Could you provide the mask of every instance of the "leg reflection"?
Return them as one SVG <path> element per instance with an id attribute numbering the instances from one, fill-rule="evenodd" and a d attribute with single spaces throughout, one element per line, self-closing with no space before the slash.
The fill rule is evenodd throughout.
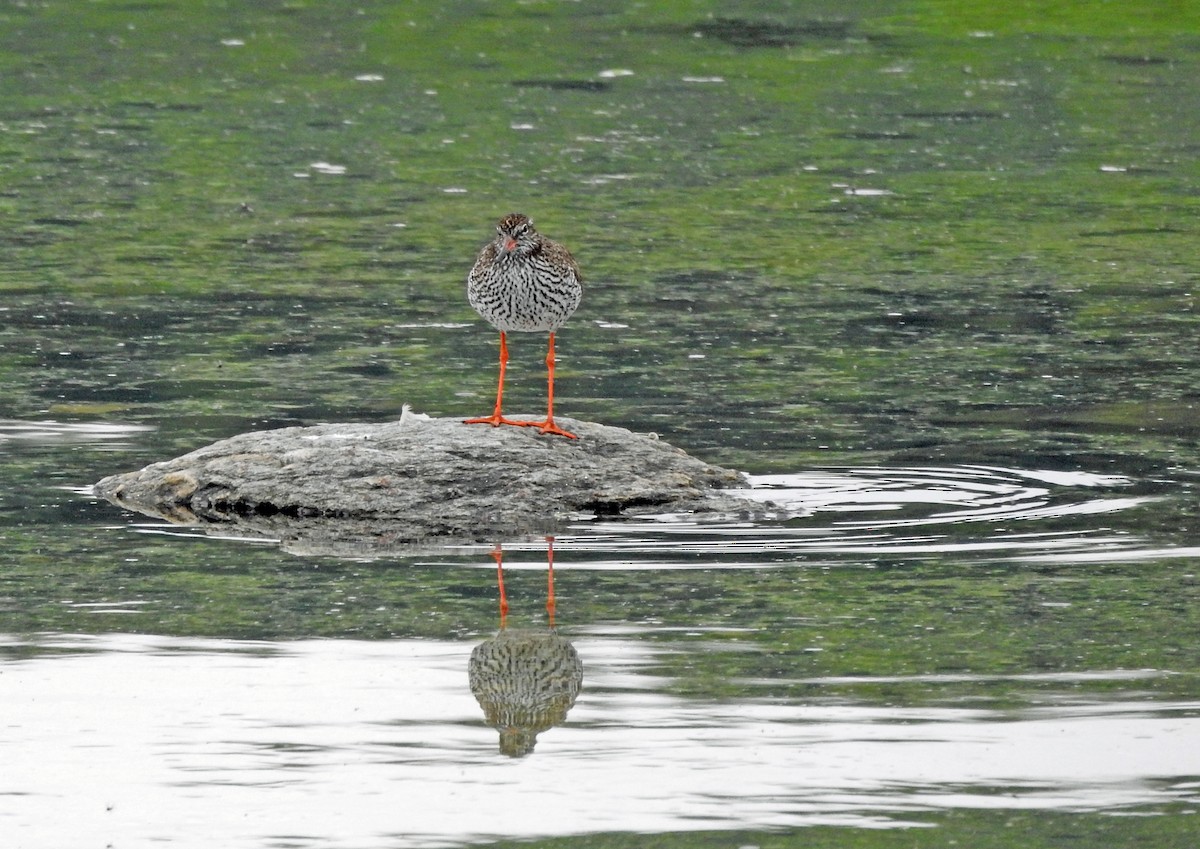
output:
<path id="1" fill-rule="evenodd" d="M 505 590 L 503 570 L 503 554 L 501 546 L 498 543 L 490 554 L 496 563 L 499 600 L 500 624 L 501 629 L 505 628 L 509 607 Z"/>
<path id="2" fill-rule="evenodd" d="M 555 620 L 556 604 L 554 588 L 554 566 L 553 537 L 546 537 L 547 545 L 548 575 L 548 586 L 546 608 L 548 616 L 548 626 L 551 630 L 555 628 Z"/>
<path id="3" fill-rule="evenodd" d="M 544 629 L 514 629 L 507 626 L 509 605 L 504 584 L 502 551 L 499 545 L 491 553 L 497 564 L 497 577 L 500 599 L 500 629 L 497 635 L 476 647 L 469 661 L 469 683 L 471 691 L 483 709 L 486 723 L 499 731 L 501 753 L 514 757 L 526 756 L 533 751 L 538 733 L 563 723 L 581 688 L 583 673 L 582 664 L 574 647 L 555 631 L 556 604 L 553 580 L 553 539 L 548 536 L 548 592 L 547 599 L 548 627 Z"/>

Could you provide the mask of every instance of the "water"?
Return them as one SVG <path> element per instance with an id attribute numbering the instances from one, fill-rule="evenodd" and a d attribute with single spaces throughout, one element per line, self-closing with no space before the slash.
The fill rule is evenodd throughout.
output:
<path id="1" fill-rule="evenodd" d="M 920 814 L 956 809 L 1071 811 L 1147 810 L 1173 806 L 1195 797 L 1193 770 L 1196 702 L 1047 699 L 1045 692 L 1081 686 L 1136 688 L 1162 675 L 1148 670 L 1014 676 L 1006 682 L 1040 696 L 1038 705 L 1019 710 L 982 705 L 907 707 L 827 698 L 820 691 L 856 683 L 818 677 L 805 682 L 814 695 L 794 701 L 748 695 L 721 703 L 672 693 L 660 673 L 664 653 L 696 653 L 682 644 L 649 645 L 632 628 L 590 628 L 572 638 L 586 665 L 586 697 L 570 714 L 568 726 L 544 732 L 534 755 L 516 763 L 496 755 L 494 732 L 480 727 L 479 709 L 464 686 L 470 643 L 426 640 L 254 642 L 121 636 L 56 638 L 39 643 L 35 658 L 7 663 L 5 681 L 21 698 L 9 714 L 7 750 L 19 769 L 23 813 L 10 837 L 40 845 L 69 844 L 85 834 L 115 845 L 161 841 L 175 845 L 454 846 L 514 837 L 559 837 L 616 831 L 653 832 L 829 825 L 845 828 L 910 829 L 928 824 Z M 936 687 L 949 683 L 944 675 L 873 683 Z M 71 799 L 72 822 L 59 816 L 64 796 Z M 67 744 L 55 729 L 78 728 Z M 1000 683 L 976 675 L 976 688 Z"/>
<path id="2" fill-rule="evenodd" d="M 34 531 L 43 544 L 8 571 L 0 700 L 9 705 L 3 741 L 10 762 L 3 811 L 18 845 L 62 845 L 89 834 L 111 843 L 419 847 L 635 832 L 688 835 L 694 832 L 800 835 L 814 828 L 879 832 L 956 828 L 951 814 L 967 814 L 971 828 L 1008 828 L 1012 816 L 1039 816 L 1035 835 L 1073 817 L 1072 833 L 1108 835 L 1106 816 L 1158 814 L 1130 839 L 1181 840 L 1171 824 L 1194 807 L 1200 711 L 1193 660 L 1197 549 L 1148 530 L 1139 516 L 1169 503 L 1178 486 L 1089 473 L 975 467 L 856 467 L 755 476 L 750 493 L 808 511 L 784 523 L 700 522 L 672 516 L 634 522 L 582 521 L 554 540 L 555 625 L 584 662 L 579 701 L 519 760 L 504 755 L 466 683 L 469 654 L 500 627 L 492 548 L 357 549 L 343 555 L 119 516 L 78 496 L 63 499 L 89 515 L 72 521 L 72 564 L 47 558 L 54 531 Z M 532 538 L 502 544 L 510 627 L 546 633 L 548 542 Z M 58 453 L 54 440 L 100 446 L 96 435 L 45 425 L 39 445 Z"/>
<path id="3" fill-rule="evenodd" d="M 6 845 L 449 846 L 508 844 L 606 846 L 650 839 L 664 846 L 1192 846 L 1200 775 L 1200 624 L 1195 210 L 1198 22 L 1193 12 L 1072 8 L 1026 18 L 1021 10 L 875 3 L 574 6 L 359 2 L 356 6 L 186 4 L 9 6 L 0 18 L 0 604 L 1 830 Z M 419 548 L 248 538 L 132 517 L 89 496 L 90 483 L 246 430 L 322 421 L 395 419 L 404 402 L 432 415 L 475 416 L 490 408 L 496 340 L 464 303 L 464 277 L 495 216 L 519 208 L 575 251 L 588 281 L 583 307 L 559 337 L 558 410 L 567 415 L 653 432 L 703 458 L 750 472 L 753 495 L 788 503 L 785 521 L 581 520 L 554 538 L 555 626 L 583 661 L 582 691 L 562 721 L 540 732 L 532 755 L 508 758 L 467 685 L 470 653 L 500 628 L 493 545 Z M 546 632 L 548 542 L 501 539 L 511 632 Z M 543 338 L 512 338 L 511 411 L 541 404 Z"/>

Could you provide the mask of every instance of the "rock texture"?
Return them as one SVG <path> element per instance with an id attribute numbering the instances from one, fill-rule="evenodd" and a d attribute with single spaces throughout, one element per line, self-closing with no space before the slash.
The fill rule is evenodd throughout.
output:
<path id="1" fill-rule="evenodd" d="M 283 539 L 306 539 L 319 549 L 321 539 L 343 549 L 346 543 L 367 545 L 427 541 L 491 541 L 520 534 L 553 533 L 569 520 L 593 516 L 629 516 L 648 513 L 762 514 L 767 506 L 723 490 L 746 485 L 742 474 L 702 462 L 651 436 L 589 422 L 562 419 L 561 424 L 579 435 L 578 441 L 541 435 L 532 428 L 466 426 L 458 420 L 406 415 L 401 421 L 381 424 L 330 424 L 241 434 L 173 459 L 98 481 L 93 491 L 117 505 L 177 523 L 219 526 L 227 533 L 243 532 Z"/>

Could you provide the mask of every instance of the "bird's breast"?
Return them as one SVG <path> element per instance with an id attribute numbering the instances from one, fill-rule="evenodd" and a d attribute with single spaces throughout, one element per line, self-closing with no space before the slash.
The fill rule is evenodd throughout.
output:
<path id="1" fill-rule="evenodd" d="M 502 253 L 492 257 L 482 256 L 468 277 L 468 298 L 473 308 L 485 319 L 502 331 L 547 332 L 556 330 L 562 326 L 579 305 L 582 293 L 579 281 L 571 268 L 558 266 L 539 255 L 525 257 Z"/>

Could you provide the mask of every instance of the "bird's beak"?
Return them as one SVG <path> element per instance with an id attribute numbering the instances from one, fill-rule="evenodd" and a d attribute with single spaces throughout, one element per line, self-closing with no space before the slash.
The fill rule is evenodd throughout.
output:
<path id="1" fill-rule="evenodd" d="M 509 237 L 504 240 L 503 247 L 506 252 L 510 252 L 514 250 L 517 246 L 517 241 Z"/>

